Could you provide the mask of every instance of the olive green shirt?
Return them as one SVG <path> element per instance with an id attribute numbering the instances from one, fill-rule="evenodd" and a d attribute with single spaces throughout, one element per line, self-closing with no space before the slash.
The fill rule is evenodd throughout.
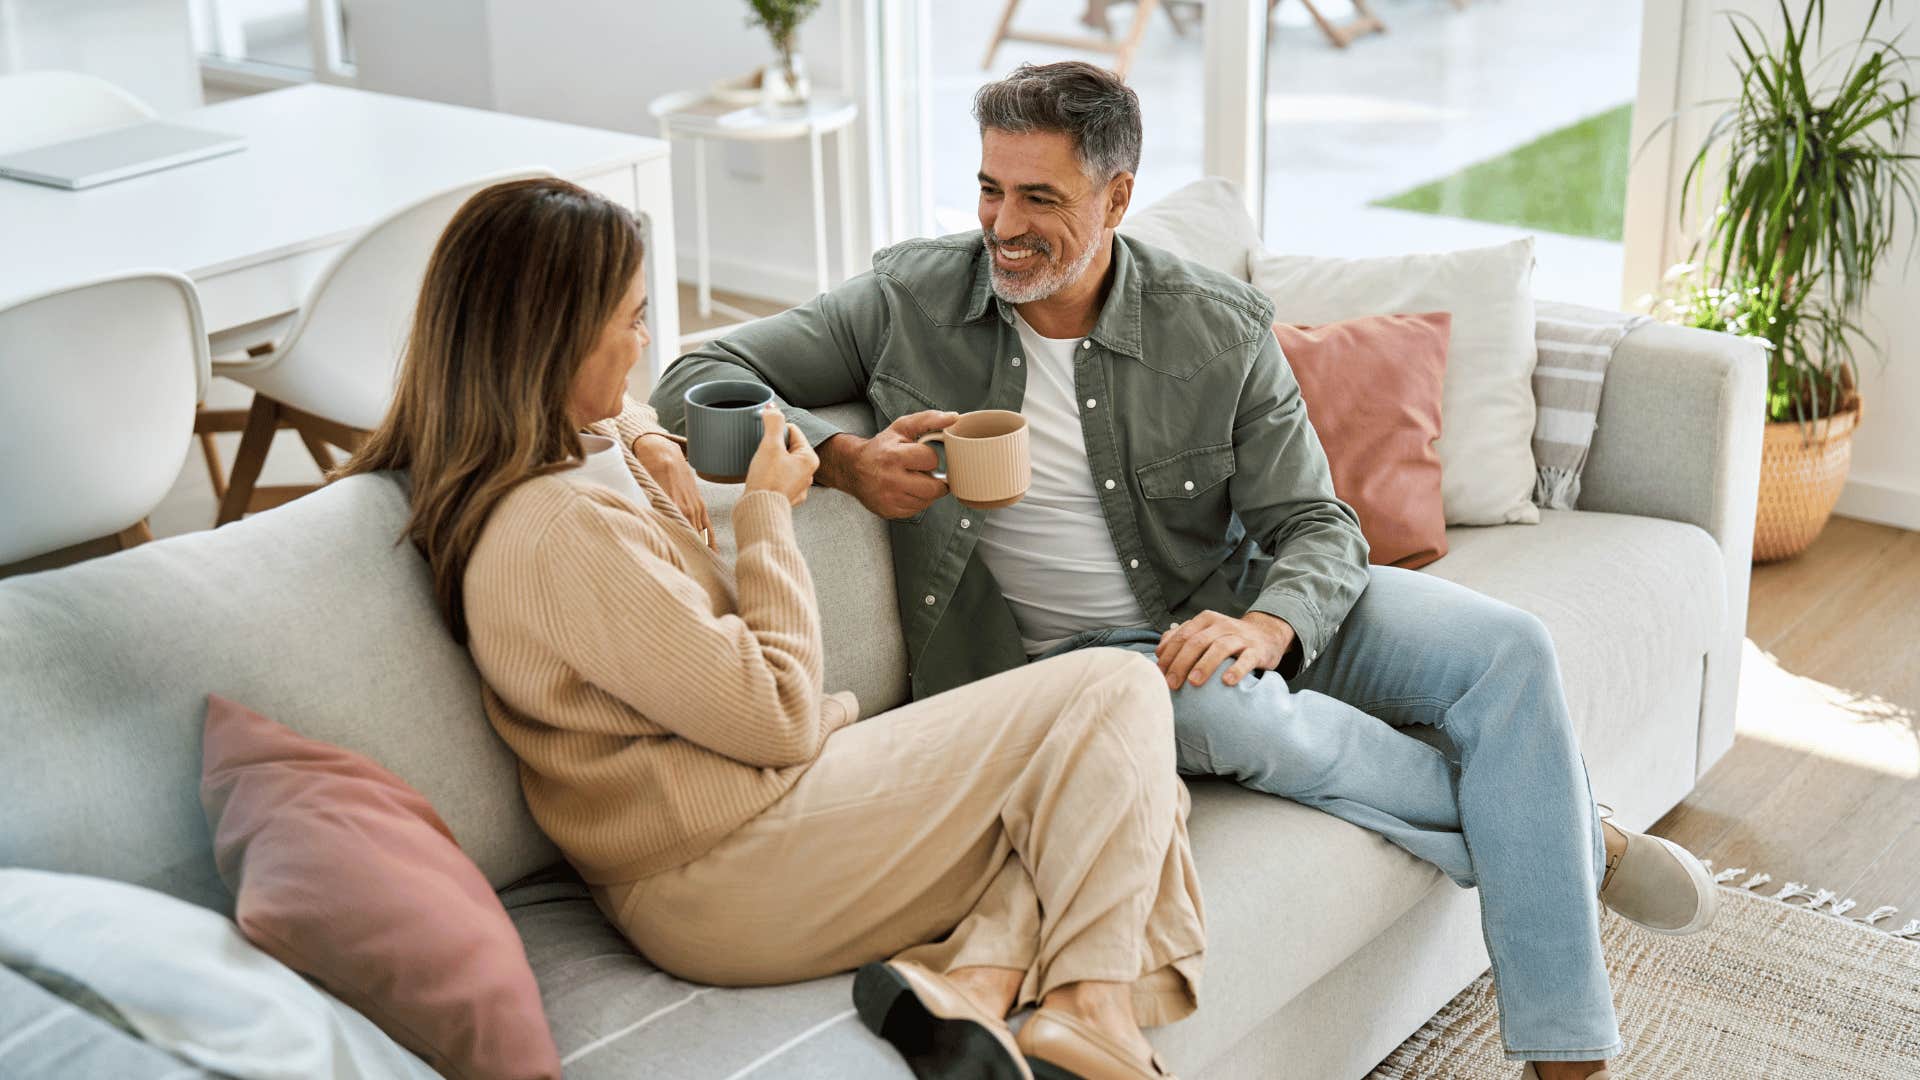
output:
<path id="1" fill-rule="evenodd" d="M 1115 236 L 1109 288 L 1095 326 L 1076 356 L 1075 379 L 1086 451 L 1114 545 L 1141 610 L 1161 630 L 1208 609 L 1238 616 L 1252 609 L 1285 619 L 1299 637 L 1285 673 L 1315 660 L 1368 582 L 1366 544 L 1353 511 L 1334 496 L 1327 461 L 1271 327 L 1273 304 L 1251 286 L 1123 236 Z M 795 309 L 748 325 L 679 359 L 651 395 L 662 425 L 683 434 L 685 390 L 714 379 L 751 378 L 772 387 L 791 421 L 817 446 L 842 430 L 805 410 L 864 400 L 880 425 L 921 410 L 1021 409 L 1027 373 L 1011 307 L 993 295 L 982 236 L 972 233 L 896 245 L 875 255 L 874 269 Z M 916 699 L 1026 663 L 1015 619 L 974 546 L 991 511 L 966 508 L 947 496 L 916 517 L 891 523 L 894 568 Z"/>

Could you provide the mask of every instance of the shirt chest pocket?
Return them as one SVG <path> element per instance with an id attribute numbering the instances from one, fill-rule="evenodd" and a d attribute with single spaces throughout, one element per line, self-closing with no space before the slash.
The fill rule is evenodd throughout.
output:
<path id="1" fill-rule="evenodd" d="M 1168 458 L 1137 467 L 1134 472 L 1147 509 L 1146 532 L 1178 566 L 1210 558 L 1223 558 L 1227 552 L 1232 510 L 1227 482 L 1237 470 L 1231 443 L 1187 450 Z"/>
<path id="2" fill-rule="evenodd" d="M 868 399 L 874 411 L 876 428 L 883 428 L 905 415 L 938 408 L 927 395 L 903 381 L 883 373 L 875 373 L 868 385 Z"/>
<path id="3" fill-rule="evenodd" d="M 868 399 L 874 415 L 876 433 L 904 416 L 936 408 L 924 394 L 902 381 L 877 372 L 868 384 Z M 907 518 L 896 520 L 897 525 L 919 526 L 930 511 L 922 511 Z"/>

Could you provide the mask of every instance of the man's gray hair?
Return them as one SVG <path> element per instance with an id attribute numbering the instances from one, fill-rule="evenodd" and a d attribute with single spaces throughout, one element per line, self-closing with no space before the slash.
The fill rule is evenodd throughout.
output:
<path id="1" fill-rule="evenodd" d="M 1042 65 L 1022 64 L 1004 79 L 980 87 L 973 100 L 973 114 L 983 133 L 990 128 L 1018 134 L 1040 131 L 1056 131 L 1070 135 L 1085 170 L 1096 182 L 1103 182 L 1122 172 L 1137 172 L 1141 153 L 1142 133 L 1139 98 L 1115 73 L 1079 60 Z"/>

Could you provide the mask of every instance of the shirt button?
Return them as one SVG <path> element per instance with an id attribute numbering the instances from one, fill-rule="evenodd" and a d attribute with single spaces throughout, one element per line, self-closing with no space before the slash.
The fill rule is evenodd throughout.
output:
<path id="1" fill-rule="evenodd" d="M 925 596 L 924 603 L 929 606 L 936 604 L 936 597 L 932 594 Z"/>
<path id="2" fill-rule="evenodd" d="M 1086 400 L 1086 408 L 1090 410 L 1096 408 L 1097 404 L 1096 399 L 1090 398 Z"/>
<path id="3" fill-rule="evenodd" d="M 1104 482 L 1104 487 L 1109 490 L 1114 489 L 1116 485 L 1114 480 L 1109 479 Z"/>
<path id="4" fill-rule="evenodd" d="M 1010 362 L 1012 367 L 1020 367 L 1022 362 L 1021 358 L 1016 356 L 1012 358 Z"/>
<path id="5" fill-rule="evenodd" d="M 1183 487 L 1186 490 L 1193 490 L 1195 485 L 1191 480 L 1184 482 Z"/>
<path id="6" fill-rule="evenodd" d="M 959 524 L 962 529 L 966 529 L 970 528 L 970 519 L 963 518 L 959 520 Z"/>
<path id="7" fill-rule="evenodd" d="M 1130 559 L 1128 564 L 1130 569 L 1137 569 L 1139 565 L 1139 561 L 1136 559 Z"/>
<path id="8" fill-rule="evenodd" d="M 1083 350 L 1089 349 L 1093 346 L 1090 340 L 1083 340 L 1082 346 Z"/>

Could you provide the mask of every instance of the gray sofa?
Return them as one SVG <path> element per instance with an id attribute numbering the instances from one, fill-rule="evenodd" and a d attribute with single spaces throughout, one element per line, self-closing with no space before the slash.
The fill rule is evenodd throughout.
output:
<path id="1" fill-rule="evenodd" d="M 396 542 L 406 498 L 394 478 L 355 478 L 228 528 L 176 538 L 62 570 L 0 582 L 0 740 L 7 762 L 0 863 L 110 876 L 227 910 L 196 796 L 204 696 L 216 691 L 305 732 L 371 754 L 426 793 L 501 894 L 522 934 L 570 1077 L 903 1077 L 901 1062 L 853 1019 L 846 976 L 779 988 L 714 991 L 657 972 L 613 932 L 526 814 L 510 757 L 485 723 L 472 664 L 440 627 L 417 554 Z M 1546 512 L 1540 525 L 1450 530 L 1451 553 L 1428 570 L 1537 613 L 1552 631 L 1595 793 L 1630 827 L 1644 827 L 1681 799 L 1731 741 L 1757 471 L 1762 364 L 1757 349 L 1717 335 L 1651 324 L 1626 339 L 1611 369 L 1579 512 Z M 1152 1034 L 1167 1059 L 1186 1077 L 1360 1077 L 1487 965 L 1474 896 L 1375 836 L 1301 806 L 1214 782 L 1194 782 L 1191 832 L 1205 895 L 1211 943 L 1199 1015 Z M 884 527 L 840 493 L 819 492 L 796 515 L 825 618 L 828 687 L 854 689 L 868 714 L 901 704 L 907 690 Z M 733 492 L 707 490 L 723 524 Z"/>

